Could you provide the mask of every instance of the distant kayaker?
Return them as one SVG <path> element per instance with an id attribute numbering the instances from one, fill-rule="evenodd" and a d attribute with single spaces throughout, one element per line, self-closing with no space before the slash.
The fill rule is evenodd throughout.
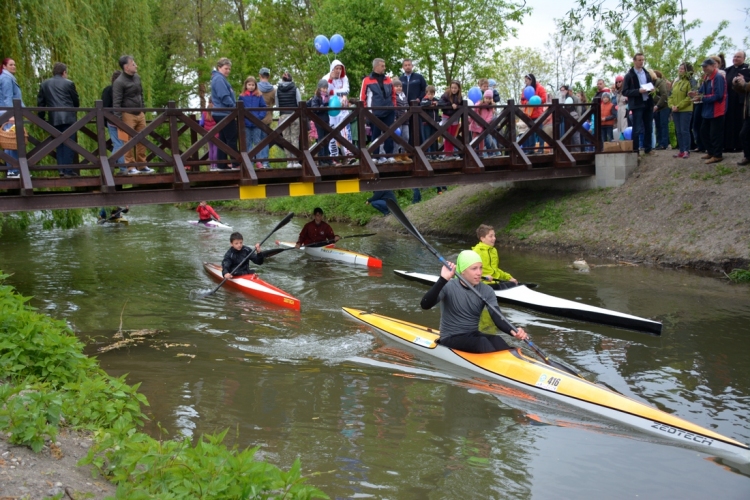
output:
<path id="1" fill-rule="evenodd" d="M 109 217 L 107 217 L 106 208 L 100 208 L 99 216 L 100 220 L 115 220 L 121 218 L 123 214 L 129 213 L 129 206 L 124 207 L 119 207 L 112 208 Z"/>
<path id="2" fill-rule="evenodd" d="M 210 205 L 208 205 L 206 201 L 200 201 L 199 205 L 196 209 L 196 211 L 199 215 L 199 224 L 205 224 L 213 220 L 220 221 L 220 217 Z"/>
<path id="3" fill-rule="evenodd" d="M 492 289 L 482 282 L 482 258 L 473 250 L 465 250 L 460 253 L 455 264 L 449 262 L 450 270 L 443 265 L 440 277 L 433 287 L 425 294 L 421 301 L 421 309 L 430 309 L 440 302 L 441 306 L 440 336 L 439 343 L 444 346 L 461 351 L 473 353 L 484 353 L 500 351 L 512 348 L 498 335 L 481 333 L 478 329 L 481 314 L 485 308 L 485 303 L 475 294 L 468 289 L 457 279 L 453 279 L 456 271 L 488 301 L 493 304 L 497 300 Z M 512 334 L 513 329 L 503 316 L 489 310 L 490 317 L 500 330 L 522 340 L 527 338 L 526 332 L 521 328 Z"/>
<path id="4" fill-rule="evenodd" d="M 222 274 L 224 278 L 230 278 L 233 276 L 239 276 L 251 274 L 249 266 L 249 260 L 258 265 L 262 265 L 264 261 L 264 256 L 261 252 L 260 248 L 260 244 L 256 244 L 254 250 L 243 245 L 243 238 L 242 234 L 238 232 L 233 232 L 230 237 L 231 246 L 224 256 L 222 263 Z M 241 267 L 237 268 L 241 263 Z"/>
<path id="5" fill-rule="evenodd" d="M 518 280 L 512 277 L 509 273 L 505 272 L 499 268 L 499 256 L 495 246 L 496 237 L 494 229 L 492 226 L 482 224 L 478 228 L 476 232 L 480 242 L 471 249 L 482 258 L 482 273 L 483 277 L 494 290 L 502 290 L 518 286 Z"/>
<path id="6" fill-rule="evenodd" d="M 313 212 L 314 219 L 306 224 L 301 231 L 295 246 L 297 248 L 311 244 L 329 241 L 334 242 L 338 241 L 340 237 L 336 235 L 330 225 L 323 221 L 323 211 L 320 207 L 316 207 Z"/>

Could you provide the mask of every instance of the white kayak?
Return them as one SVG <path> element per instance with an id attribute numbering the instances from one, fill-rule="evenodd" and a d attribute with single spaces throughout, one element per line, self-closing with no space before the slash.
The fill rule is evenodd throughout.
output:
<path id="1" fill-rule="evenodd" d="M 336 247 L 334 244 L 317 247 L 300 247 L 305 253 L 311 256 L 353 264 L 366 266 L 372 268 L 382 268 L 382 261 L 376 257 Z M 290 248 L 295 247 L 296 243 L 292 242 L 283 242 L 279 241 L 279 246 Z"/>
<path id="2" fill-rule="evenodd" d="M 232 227 L 215 220 L 211 220 L 205 223 L 201 223 L 196 220 L 192 220 L 188 222 L 192 225 L 206 227 L 210 228 L 225 229 L 231 230 Z"/>
<path id="3" fill-rule="evenodd" d="M 503 290 L 496 290 L 495 294 L 500 302 L 518 305 L 531 309 L 559 316 L 655 334 L 661 336 L 662 324 L 652 320 L 556 297 L 534 291 L 523 285 Z M 434 284 L 440 276 L 396 270 L 396 274 L 406 279 L 429 285 Z"/>

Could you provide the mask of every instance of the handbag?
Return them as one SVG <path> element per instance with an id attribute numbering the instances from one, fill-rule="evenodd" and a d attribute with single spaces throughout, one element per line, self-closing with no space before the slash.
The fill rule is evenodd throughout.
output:
<path id="1" fill-rule="evenodd" d="M 17 137 L 15 125 L 8 124 L 0 129 L 0 148 L 7 150 L 17 150 Z M 28 140 L 28 132 L 24 127 L 24 136 L 25 140 Z"/>

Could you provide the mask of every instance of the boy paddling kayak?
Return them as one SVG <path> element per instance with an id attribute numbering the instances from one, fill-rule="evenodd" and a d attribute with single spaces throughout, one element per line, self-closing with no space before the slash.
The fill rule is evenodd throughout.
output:
<path id="1" fill-rule="evenodd" d="M 485 308 L 485 299 L 489 303 L 496 303 L 496 298 L 492 289 L 487 285 L 482 283 L 482 259 L 475 251 L 465 250 L 460 253 L 455 264 L 449 262 L 450 269 L 441 266 L 441 276 L 432 288 L 426 293 L 421 302 L 422 309 L 432 309 L 437 303 L 441 303 L 440 344 L 447 347 L 470 353 L 485 353 L 505 350 L 511 348 L 500 336 L 482 333 L 478 328 L 481 314 Z M 488 308 L 493 323 L 503 332 L 523 341 L 529 337 L 522 328 L 514 329 L 502 315 Z M 480 298 L 456 279 L 452 279 L 458 271 L 464 279 L 480 293 L 484 299 Z"/>

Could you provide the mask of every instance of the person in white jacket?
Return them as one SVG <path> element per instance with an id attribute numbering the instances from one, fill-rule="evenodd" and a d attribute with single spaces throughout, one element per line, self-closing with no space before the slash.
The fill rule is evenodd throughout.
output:
<path id="1" fill-rule="evenodd" d="M 340 99 L 342 107 L 348 107 L 349 82 L 346 73 L 345 67 L 341 61 L 335 59 L 331 64 L 329 73 L 323 77 L 328 83 L 328 88 L 329 98 L 335 95 Z M 349 112 L 342 110 L 337 116 L 329 116 L 329 124 L 335 128 L 348 116 Z M 329 144 L 329 148 L 331 156 L 337 156 L 340 154 L 336 140 L 332 139 Z M 350 141 L 350 136 L 347 127 L 341 131 L 341 135 Z M 343 154 L 348 155 L 349 153 L 342 145 Z"/>

